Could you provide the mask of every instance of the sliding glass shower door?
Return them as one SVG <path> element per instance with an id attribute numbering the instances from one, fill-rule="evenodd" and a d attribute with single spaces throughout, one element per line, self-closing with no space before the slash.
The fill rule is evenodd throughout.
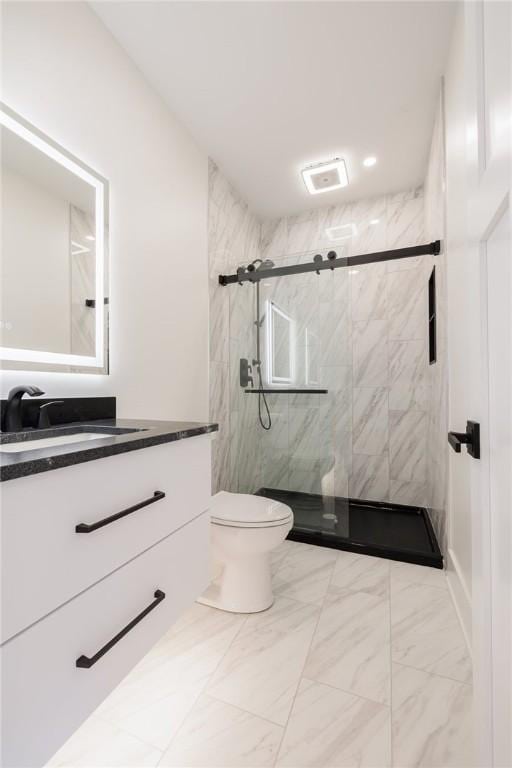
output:
<path id="1" fill-rule="evenodd" d="M 231 374 L 230 397 L 232 490 L 248 493 L 260 493 L 288 503 L 295 509 L 295 530 L 331 532 L 337 536 L 347 536 L 347 508 L 349 468 L 351 452 L 351 421 L 350 312 L 348 270 L 338 270 L 261 279 L 259 285 L 248 283 L 230 288 L 230 345 Z M 278 260 L 276 267 L 313 260 L 313 252 Z M 240 378 L 240 361 L 248 361 L 252 382 Z"/>

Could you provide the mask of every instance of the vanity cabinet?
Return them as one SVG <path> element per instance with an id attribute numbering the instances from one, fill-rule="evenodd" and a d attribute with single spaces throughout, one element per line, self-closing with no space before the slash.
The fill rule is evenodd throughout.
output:
<path id="1" fill-rule="evenodd" d="M 208 585 L 210 470 L 210 436 L 204 435 L 97 460 L 3 483 L 2 493 L 2 691 L 2 765 L 8 768 L 43 765 Z M 92 532 L 76 532 L 80 524 L 93 525 Z M 153 501 L 125 514 L 118 515 L 147 500 Z M 94 528 L 95 523 L 114 517 L 112 521 Z"/>
<path id="2" fill-rule="evenodd" d="M 208 508 L 210 496 L 210 437 L 202 435 L 30 476 L 2 484 L 2 616 L 1 642 L 5 641 L 177 529 Z M 94 525 L 142 504 L 146 504 L 89 532 L 76 532 L 76 527 Z"/>

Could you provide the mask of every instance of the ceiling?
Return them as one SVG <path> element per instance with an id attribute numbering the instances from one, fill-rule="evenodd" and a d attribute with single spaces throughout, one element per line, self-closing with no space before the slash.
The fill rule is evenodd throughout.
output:
<path id="1" fill-rule="evenodd" d="M 149 2 L 96 2 L 91 5 L 149 81 L 260 217 L 270 218 L 297 213 L 307 209 L 393 192 L 423 183 L 441 77 L 445 68 L 455 9 L 454 2 L 419 1 L 401 2 L 215 2 Z M 303 166 L 341 156 L 346 161 L 350 184 L 344 189 L 311 196 L 306 191 L 299 171 Z M 379 162 L 372 168 L 363 168 L 362 161 L 367 155 L 375 155 Z"/>

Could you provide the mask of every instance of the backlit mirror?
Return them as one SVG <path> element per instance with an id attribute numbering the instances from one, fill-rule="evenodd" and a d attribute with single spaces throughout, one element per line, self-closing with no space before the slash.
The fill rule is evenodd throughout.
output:
<path id="1" fill-rule="evenodd" d="M 0 324 L 2 368 L 100 373 L 108 373 L 108 319 L 107 228 L 108 184 L 102 177 L 3 104 L 1 110 L 1 204 L 2 208 Z"/>

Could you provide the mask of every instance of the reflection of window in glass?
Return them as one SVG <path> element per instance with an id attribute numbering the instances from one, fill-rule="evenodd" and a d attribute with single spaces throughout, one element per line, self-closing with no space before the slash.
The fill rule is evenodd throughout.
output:
<path id="1" fill-rule="evenodd" d="M 319 364 L 320 342 L 319 338 L 314 332 L 307 328 L 305 330 L 305 383 L 308 385 L 315 385 L 319 384 Z"/>
<path id="2" fill-rule="evenodd" d="M 294 379 L 294 320 L 282 310 L 273 302 L 269 300 L 267 312 L 269 320 L 267 327 L 267 356 L 268 384 L 290 384 Z"/>

